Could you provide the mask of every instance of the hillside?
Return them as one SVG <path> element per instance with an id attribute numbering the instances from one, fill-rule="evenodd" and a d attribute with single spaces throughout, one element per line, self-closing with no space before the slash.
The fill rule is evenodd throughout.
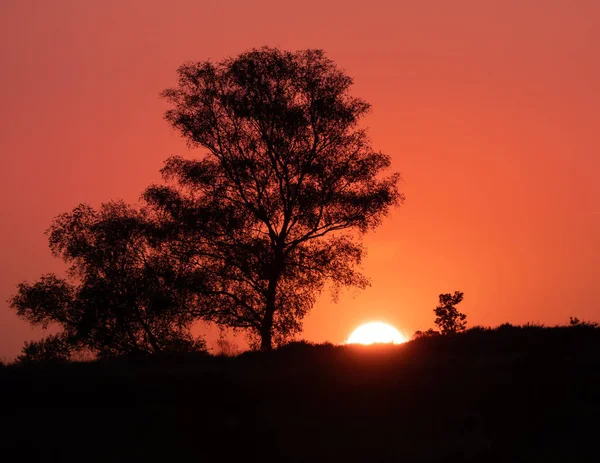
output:
<path id="1" fill-rule="evenodd" d="M 368 461 L 583 461 L 587 452 L 595 452 L 596 418 L 600 409 L 600 329 L 589 326 L 545 328 L 536 326 L 514 327 L 505 325 L 496 329 L 473 329 L 456 336 L 423 338 L 398 346 L 340 346 L 294 343 L 270 353 L 249 352 L 234 358 L 206 356 L 125 359 L 61 365 L 16 365 L 0 368 L 0 380 L 3 401 L 1 441 L 2 455 L 14 455 L 9 461 L 200 461 L 213 458 L 222 461 Z"/>

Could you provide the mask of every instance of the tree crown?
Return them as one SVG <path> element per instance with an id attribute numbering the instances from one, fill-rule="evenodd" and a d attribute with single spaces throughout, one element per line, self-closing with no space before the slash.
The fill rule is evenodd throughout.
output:
<path id="1" fill-rule="evenodd" d="M 300 321 L 327 280 L 337 285 L 364 285 L 368 282 L 354 268 L 362 259 L 361 234 L 377 226 L 392 206 L 404 200 L 397 188 L 398 174 L 382 175 L 390 165 L 390 156 L 373 150 L 366 132 L 357 125 L 370 108 L 366 102 L 349 94 L 352 80 L 318 49 L 290 52 L 263 47 L 217 63 L 205 62 L 188 63 L 179 68 L 179 85 L 162 93 L 172 105 L 165 117 L 192 146 L 206 149 L 204 158 L 193 160 L 175 156 L 168 159 L 162 172 L 169 185 L 153 186 L 146 191 L 145 198 L 164 217 L 170 217 L 173 236 L 177 235 L 179 255 L 218 281 L 208 304 L 214 308 L 207 317 L 223 323 L 260 330 L 273 314 L 275 331 L 285 336 L 300 329 Z"/>

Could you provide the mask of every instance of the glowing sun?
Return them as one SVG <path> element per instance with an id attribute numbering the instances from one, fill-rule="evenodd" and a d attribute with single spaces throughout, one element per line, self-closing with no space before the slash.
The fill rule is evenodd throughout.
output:
<path id="1" fill-rule="evenodd" d="M 406 342 L 406 338 L 395 328 L 388 324 L 380 322 L 372 322 L 362 325 L 354 330 L 346 342 L 348 344 L 362 344 L 385 343 L 389 343 L 398 344 Z"/>

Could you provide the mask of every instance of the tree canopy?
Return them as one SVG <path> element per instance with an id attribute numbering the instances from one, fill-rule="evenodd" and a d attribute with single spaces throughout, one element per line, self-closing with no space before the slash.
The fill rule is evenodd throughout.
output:
<path id="1" fill-rule="evenodd" d="M 369 109 L 368 102 L 350 95 L 352 80 L 318 49 L 290 52 L 263 47 L 217 63 L 208 61 L 189 63 L 179 67 L 179 85 L 162 93 L 171 105 L 165 117 L 191 146 L 204 148 L 204 154 L 200 159 L 168 158 L 162 172 L 167 184 L 150 186 L 143 197 L 161 218 L 162 230 L 172 257 L 185 269 L 191 281 L 198 279 L 198 316 L 231 327 L 249 329 L 262 348 L 267 350 L 300 330 L 303 317 L 309 312 L 326 281 L 338 286 L 367 286 L 367 279 L 356 270 L 363 257 L 362 234 L 378 226 L 391 207 L 404 200 L 397 188 L 398 174 L 383 175 L 390 165 L 390 157 L 373 149 L 365 129 L 359 127 L 359 122 Z"/>
<path id="2" fill-rule="evenodd" d="M 72 212 L 58 216 L 47 232 L 52 253 L 70 264 L 67 280 L 52 274 L 43 275 L 36 283 L 20 283 L 17 294 L 9 301 L 17 314 L 31 323 L 46 328 L 50 325 L 58 325 L 63 331 L 37 343 L 28 344 L 24 352 L 32 358 L 40 357 L 65 356 L 78 351 L 89 351 L 102 357 L 137 352 L 155 353 L 170 350 L 194 350 L 202 347 L 202 342 L 193 339 L 188 329 L 193 319 L 188 308 L 192 298 L 185 290 L 175 266 L 168 259 L 167 255 L 151 244 L 153 221 L 147 211 L 136 209 L 121 202 L 104 203 L 97 211 L 86 205 L 77 206 Z"/>
<path id="3" fill-rule="evenodd" d="M 369 104 L 351 95 L 352 80 L 318 49 L 292 52 L 262 47 L 216 63 L 208 61 L 183 64 L 178 71 L 179 85 L 162 93 L 170 105 L 165 118 L 184 138 L 190 147 L 204 149 L 199 159 L 170 156 L 162 170 L 165 183 L 150 186 L 143 194 L 144 206 L 140 208 L 117 202 L 103 204 L 97 211 L 83 204 L 57 217 L 47 233 L 52 252 L 70 265 L 67 279 L 49 273 L 33 284 L 22 282 L 10 303 L 20 316 L 37 326 L 59 325 L 63 331 L 38 343 L 26 345 L 26 354 L 35 357 L 60 357 L 84 348 L 100 355 L 199 348 L 188 329 L 195 320 L 204 320 L 249 332 L 252 342 L 266 351 L 301 331 L 303 320 L 328 282 L 335 296 L 342 286 L 366 287 L 368 280 L 358 271 L 364 255 L 361 236 L 378 226 L 391 208 L 405 200 L 397 188 L 399 174 L 387 174 L 391 157 L 372 148 L 367 132 L 358 124 L 369 111 Z"/>

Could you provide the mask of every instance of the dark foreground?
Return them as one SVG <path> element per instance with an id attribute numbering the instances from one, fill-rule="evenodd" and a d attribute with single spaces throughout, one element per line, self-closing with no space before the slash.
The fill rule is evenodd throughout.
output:
<path id="1" fill-rule="evenodd" d="M 401 346 L 347 347 L 291 345 L 269 354 L 249 353 L 236 358 L 193 356 L 62 365 L 15 366 L 0 368 L 1 400 L 0 459 L 4 461 L 143 462 L 174 461 L 339 461 L 343 462 L 434 461 L 516 462 L 521 461 L 597 461 L 600 401 L 600 330 L 589 327 L 549 328 L 527 327 L 504 327 L 491 331 L 474 330 L 458 336 L 420 339 Z"/>

